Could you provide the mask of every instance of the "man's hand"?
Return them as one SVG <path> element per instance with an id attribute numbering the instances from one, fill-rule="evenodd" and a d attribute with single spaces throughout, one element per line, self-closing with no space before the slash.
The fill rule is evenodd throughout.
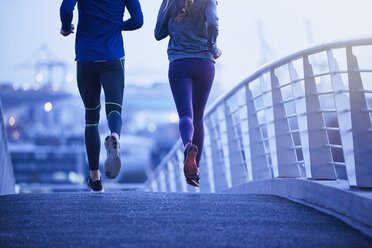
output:
<path id="1" fill-rule="evenodd" d="M 71 24 L 71 29 L 67 31 L 63 31 L 61 27 L 60 34 L 66 37 L 67 36 L 73 33 L 74 33 L 74 26 L 75 25 Z"/>
<path id="2" fill-rule="evenodd" d="M 212 56 L 214 56 L 214 59 L 218 59 L 222 54 L 222 50 L 218 48 L 217 49 L 217 53 L 216 53 Z"/>

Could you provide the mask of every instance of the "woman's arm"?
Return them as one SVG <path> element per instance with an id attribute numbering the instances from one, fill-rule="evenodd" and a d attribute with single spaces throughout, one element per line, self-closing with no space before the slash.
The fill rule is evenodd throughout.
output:
<path id="1" fill-rule="evenodd" d="M 206 14 L 207 25 L 207 29 L 208 43 L 210 51 L 215 55 L 219 54 L 220 52 L 217 46 L 216 42 L 219 30 L 218 29 L 218 19 L 216 7 L 216 0 L 210 0 L 207 6 L 206 7 L 205 16 Z"/>
<path id="2" fill-rule="evenodd" d="M 168 16 L 169 4 L 170 0 L 163 0 L 163 1 L 159 10 L 156 26 L 154 31 L 155 39 L 159 41 L 165 38 L 169 35 L 168 30 Z"/>
<path id="3" fill-rule="evenodd" d="M 60 17 L 62 25 L 61 32 L 62 35 L 66 36 L 73 32 L 72 30 L 74 29 L 73 24 L 72 26 L 73 12 L 74 8 L 76 4 L 77 0 L 63 0 L 63 1 L 60 8 Z"/>
<path id="4" fill-rule="evenodd" d="M 130 18 L 127 20 L 123 22 L 123 25 L 122 30 L 125 31 L 129 31 L 138 29 L 142 27 L 143 25 L 143 16 L 140 4 L 138 0 L 127 0 L 126 2 L 125 0 L 126 6 L 126 7 L 130 15 Z"/>

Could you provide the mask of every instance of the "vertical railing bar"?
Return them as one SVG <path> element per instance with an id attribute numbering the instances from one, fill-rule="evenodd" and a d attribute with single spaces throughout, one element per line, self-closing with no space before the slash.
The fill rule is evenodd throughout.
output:
<path id="1" fill-rule="evenodd" d="M 371 150 L 372 138 L 372 134 L 368 131 L 371 127 L 371 119 L 368 113 L 361 111 L 364 109 L 368 108 L 368 105 L 365 93 L 359 91 L 364 88 L 360 72 L 356 72 L 359 68 L 358 62 L 356 57 L 353 53 L 352 47 L 348 46 L 346 49 L 347 57 L 349 89 L 351 120 L 353 144 L 353 152 L 355 164 L 352 166 L 346 165 L 347 169 L 349 184 L 355 187 L 372 187 L 372 154 Z"/>
<path id="2" fill-rule="evenodd" d="M 285 108 L 283 103 L 282 105 L 283 98 L 281 90 L 277 87 L 279 84 L 279 78 L 275 75 L 275 71 L 273 68 L 270 72 L 272 93 L 275 135 L 276 149 L 275 149 L 277 161 L 273 166 L 274 172 L 274 177 L 300 177 L 301 175 L 298 165 L 296 164 L 297 158 L 295 153 L 296 152 L 289 148 L 293 146 L 293 142 L 291 137 L 286 134 L 290 129 L 289 124 L 286 118 L 287 114 Z"/>
<path id="3" fill-rule="evenodd" d="M 333 54 L 332 49 L 327 51 L 328 64 L 331 75 L 331 79 L 332 87 L 334 92 L 338 92 L 338 94 L 334 94 L 335 105 L 336 109 L 337 119 L 339 127 L 337 128 L 325 127 L 321 128 L 328 131 L 338 131 L 341 138 L 341 146 L 326 144 L 326 147 L 331 148 L 342 149 L 346 168 L 346 173 L 351 176 L 350 172 L 355 166 L 355 162 L 353 154 L 354 153 L 352 133 L 350 131 L 352 128 L 350 108 L 350 101 L 348 96 L 349 92 L 345 88 L 341 75 L 334 72 L 339 70 L 337 61 Z M 330 165 L 341 165 L 338 163 L 331 163 L 335 161 L 331 161 Z"/>

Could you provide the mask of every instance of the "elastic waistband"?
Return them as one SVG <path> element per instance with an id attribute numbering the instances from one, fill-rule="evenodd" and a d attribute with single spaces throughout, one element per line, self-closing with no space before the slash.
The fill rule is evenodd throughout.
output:
<path id="1" fill-rule="evenodd" d="M 83 63 L 100 63 L 104 62 L 119 61 L 124 61 L 125 59 L 125 57 L 122 58 L 109 60 L 104 60 L 90 61 L 86 61 L 76 60 L 76 62 Z"/>
<path id="2" fill-rule="evenodd" d="M 210 59 L 204 58 L 182 58 L 178 59 L 175 60 L 171 61 L 170 60 L 170 64 L 177 62 L 186 61 L 191 61 L 206 62 L 213 62 L 214 64 L 214 61 Z"/>

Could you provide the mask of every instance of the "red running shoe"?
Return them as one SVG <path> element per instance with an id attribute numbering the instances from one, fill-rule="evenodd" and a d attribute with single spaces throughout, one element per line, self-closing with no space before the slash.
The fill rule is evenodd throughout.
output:
<path id="1" fill-rule="evenodd" d="M 199 187 L 198 181 L 199 179 L 195 177 L 198 177 L 198 168 L 196 162 L 196 158 L 198 151 L 197 145 L 193 145 L 191 142 L 186 145 L 184 153 L 185 154 L 184 165 L 184 174 L 186 178 L 186 182 L 191 185 L 194 186 Z"/>

